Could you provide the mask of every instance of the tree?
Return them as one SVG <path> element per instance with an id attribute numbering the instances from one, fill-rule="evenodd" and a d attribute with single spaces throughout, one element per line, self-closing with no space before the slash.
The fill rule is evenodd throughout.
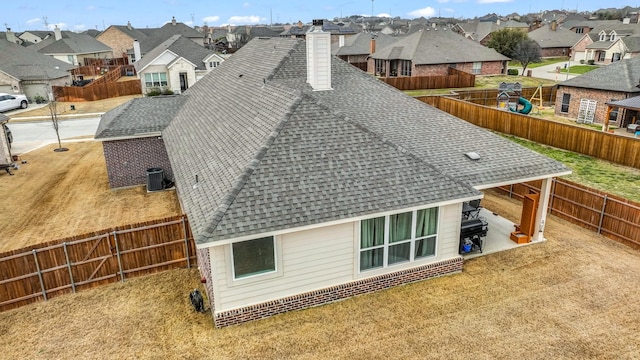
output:
<path id="1" fill-rule="evenodd" d="M 53 129 L 55 130 L 58 142 L 59 147 L 53 150 L 59 152 L 66 151 L 69 149 L 61 147 L 61 142 L 59 132 L 59 123 L 57 107 L 57 101 L 53 98 L 48 104 L 48 108 L 50 113 Z"/>
<path id="2" fill-rule="evenodd" d="M 518 30 L 506 28 L 492 33 L 491 37 L 487 43 L 487 47 L 495 49 L 499 53 L 511 58 L 515 49 L 517 44 L 524 40 L 529 39 L 526 33 Z"/>
<path id="3" fill-rule="evenodd" d="M 514 60 L 520 62 L 523 68 L 522 75 L 525 76 L 525 71 L 527 67 L 530 63 L 541 62 L 541 47 L 533 40 L 528 38 L 518 43 L 517 43 L 511 57 Z"/>

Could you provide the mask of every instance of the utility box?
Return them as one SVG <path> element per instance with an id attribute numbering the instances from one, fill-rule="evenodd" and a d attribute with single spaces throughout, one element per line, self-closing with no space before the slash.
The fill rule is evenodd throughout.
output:
<path id="1" fill-rule="evenodd" d="M 6 115 L 0 114 L 0 166 L 5 165 L 12 165 L 13 161 L 10 149 L 11 149 L 11 140 L 10 133 L 6 125 L 9 119 Z"/>
<path id="2" fill-rule="evenodd" d="M 156 191 L 163 190 L 164 172 L 162 168 L 148 168 L 146 174 L 147 172 L 147 191 L 151 192 L 152 191 Z"/>

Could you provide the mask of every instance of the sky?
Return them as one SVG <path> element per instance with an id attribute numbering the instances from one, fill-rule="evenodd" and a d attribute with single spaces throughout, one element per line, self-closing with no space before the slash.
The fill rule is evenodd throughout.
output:
<path id="1" fill-rule="evenodd" d="M 16 32 L 51 29 L 56 25 L 64 30 L 81 31 L 90 29 L 103 30 L 111 25 L 126 25 L 129 20 L 134 28 L 151 28 L 160 27 L 175 17 L 177 21 L 192 26 L 201 26 L 205 24 L 212 26 L 284 23 L 296 23 L 300 20 L 305 23 L 317 18 L 332 19 L 336 17 L 354 15 L 375 15 L 407 18 L 434 17 L 474 18 L 490 13 L 505 15 L 515 12 L 523 14 L 545 10 L 566 10 L 593 11 L 602 8 L 605 2 L 593 0 L 525 0 L 437 0 L 425 1 L 403 0 L 258 0 L 252 1 L 186 0 L 2 0 L 0 14 L 1 32 L 9 28 Z M 638 6 L 637 1 L 625 0 L 616 0 L 614 4 L 606 1 L 606 5 L 621 8 L 625 6 Z"/>

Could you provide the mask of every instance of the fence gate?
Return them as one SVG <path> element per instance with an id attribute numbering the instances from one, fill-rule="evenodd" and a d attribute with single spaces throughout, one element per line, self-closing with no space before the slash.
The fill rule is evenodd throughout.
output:
<path id="1" fill-rule="evenodd" d="M 591 124 L 593 123 L 596 107 L 596 101 L 587 99 L 581 99 L 579 111 L 577 119 L 577 123 L 584 123 Z"/>

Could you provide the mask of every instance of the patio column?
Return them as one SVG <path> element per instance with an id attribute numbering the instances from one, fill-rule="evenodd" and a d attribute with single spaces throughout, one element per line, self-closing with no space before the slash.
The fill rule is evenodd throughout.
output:
<path id="1" fill-rule="evenodd" d="M 535 224 L 535 232 L 533 236 L 533 241 L 540 241 L 544 240 L 544 229 L 546 221 L 548 205 L 549 205 L 550 195 L 552 182 L 552 178 L 547 178 L 542 180 L 538 205 Z"/>

